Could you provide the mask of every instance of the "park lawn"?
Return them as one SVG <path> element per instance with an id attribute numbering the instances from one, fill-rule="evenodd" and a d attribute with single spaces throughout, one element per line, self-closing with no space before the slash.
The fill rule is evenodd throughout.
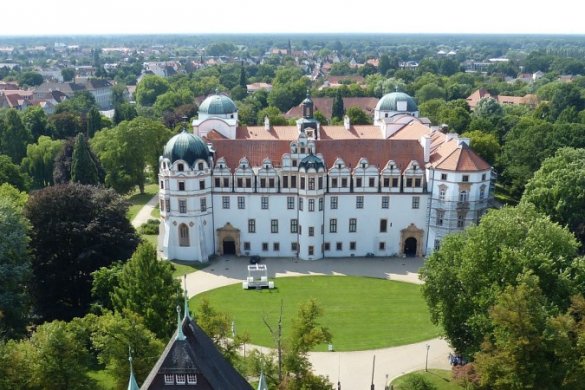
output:
<path id="1" fill-rule="evenodd" d="M 126 198 L 126 200 L 130 205 L 127 215 L 128 219 L 131 221 L 135 218 L 140 209 L 151 199 L 158 193 L 158 184 L 148 184 L 145 186 L 145 190 L 143 194 L 139 193 L 138 189 L 129 194 Z"/>
<path id="2" fill-rule="evenodd" d="M 114 378 L 105 370 L 88 370 L 88 376 L 96 381 L 97 389 L 104 390 L 116 389 L 116 383 Z"/>
<path id="3" fill-rule="evenodd" d="M 456 383 L 452 377 L 450 370 L 429 369 L 427 373 L 424 370 L 418 371 L 404 375 L 393 380 L 392 383 L 394 390 L 401 390 L 400 384 L 404 382 L 408 377 L 419 374 L 426 378 L 434 385 L 435 385 L 437 390 L 460 390 L 464 389 L 464 387 Z"/>
<path id="4" fill-rule="evenodd" d="M 202 298 L 206 297 L 215 310 L 229 313 L 234 320 L 237 333 L 247 332 L 250 336 L 252 344 L 273 347 L 275 343 L 263 321 L 264 316 L 274 329 L 277 324 L 281 300 L 283 303 L 283 335 L 285 339 L 289 332 L 291 319 L 295 317 L 300 303 L 315 297 L 323 311 L 323 315 L 319 321 L 330 329 L 333 336 L 332 343 L 336 351 L 367 350 L 408 344 L 433 338 L 440 335 L 440 329 L 432 324 L 426 304 L 422 296 L 419 285 L 373 278 L 346 276 L 309 276 L 307 277 L 289 277 L 275 279 L 276 290 L 242 290 L 240 284 L 223 287 L 197 295 L 190 302 L 191 309 L 194 313 Z M 315 351 L 326 351 L 328 346 L 322 344 Z"/>
<path id="5" fill-rule="evenodd" d="M 173 273 L 173 277 L 177 278 L 178 277 L 194 272 L 207 266 L 206 264 L 202 264 L 198 262 L 191 262 L 176 260 L 172 260 L 171 262 L 175 270 Z"/>

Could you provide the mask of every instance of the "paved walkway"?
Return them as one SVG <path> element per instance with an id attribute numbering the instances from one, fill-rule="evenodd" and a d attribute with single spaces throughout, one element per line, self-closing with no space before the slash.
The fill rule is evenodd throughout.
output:
<path id="1" fill-rule="evenodd" d="M 425 368 L 425 362 L 428 344 L 428 368 L 450 369 L 447 357 L 451 349 L 445 340 L 437 338 L 413 344 L 397 347 L 366 351 L 344 352 L 318 352 L 310 353 L 310 359 L 316 373 L 328 376 L 331 382 L 336 383 L 341 380 L 342 388 L 355 390 L 371 388 L 373 359 L 375 354 L 374 384 L 376 389 L 383 389 L 387 379 L 391 379 L 404 373 Z M 356 275 L 382 278 L 421 284 L 417 273 L 424 261 L 419 258 L 366 258 L 328 259 L 313 261 L 305 261 L 294 259 L 279 258 L 275 259 L 263 259 L 263 263 L 268 265 L 269 277 L 276 277 L 318 275 Z M 187 275 L 187 289 L 190 297 L 214 288 L 241 282 L 247 275 L 248 257 L 223 257 L 215 260 L 205 269 Z"/>
<path id="2" fill-rule="evenodd" d="M 146 222 L 151 218 L 151 214 L 157 204 L 158 200 L 158 195 L 156 195 L 148 201 L 140 210 L 131 222 L 136 229 Z"/>

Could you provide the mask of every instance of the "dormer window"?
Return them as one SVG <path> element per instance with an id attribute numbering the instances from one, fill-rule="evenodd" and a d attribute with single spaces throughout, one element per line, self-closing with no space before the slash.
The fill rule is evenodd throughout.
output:
<path id="1" fill-rule="evenodd" d="M 174 375 L 172 374 L 164 374 L 164 381 L 165 385 L 173 385 L 174 383 Z"/>
<path id="2" fill-rule="evenodd" d="M 204 164 L 203 163 L 199 163 L 198 165 L 198 169 L 201 170 L 205 169 L 204 168 Z"/>
<path id="3" fill-rule="evenodd" d="M 179 165 L 178 163 L 177 169 L 179 172 L 183 172 L 184 170 L 184 164 L 180 163 Z"/>
<path id="4" fill-rule="evenodd" d="M 197 378 L 196 374 L 187 374 L 187 384 L 194 385 L 198 384 L 197 383 Z"/>

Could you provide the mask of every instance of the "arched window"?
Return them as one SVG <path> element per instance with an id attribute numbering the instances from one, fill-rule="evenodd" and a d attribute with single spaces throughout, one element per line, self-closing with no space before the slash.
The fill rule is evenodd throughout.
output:
<path id="1" fill-rule="evenodd" d="M 184 165 L 182 164 L 178 164 L 177 168 L 179 172 L 180 170 L 180 172 L 184 171 Z"/>
<path id="2" fill-rule="evenodd" d="M 190 246 L 189 232 L 189 228 L 186 224 L 182 224 L 180 225 L 179 226 L 179 246 L 183 247 L 187 247 Z"/>
<path id="3" fill-rule="evenodd" d="M 468 192 L 464 190 L 459 192 L 459 201 L 462 202 L 467 202 L 468 200 Z"/>

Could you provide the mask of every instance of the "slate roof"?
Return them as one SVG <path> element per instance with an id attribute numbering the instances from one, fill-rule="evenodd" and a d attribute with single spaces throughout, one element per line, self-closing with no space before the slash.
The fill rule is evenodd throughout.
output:
<path id="1" fill-rule="evenodd" d="M 212 389 L 223 390 L 227 389 L 234 390 L 247 390 L 252 388 L 248 383 L 221 354 L 207 334 L 190 318 L 185 318 L 182 323 L 182 331 L 186 338 L 184 340 L 176 339 L 176 331 L 157 362 L 141 387 L 142 390 L 165 388 L 164 383 L 159 381 L 164 373 L 191 373 L 196 374 L 198 383 L 207 382 Z M 189 389 L 189 385 L 185 385 L 181 388 Z"/>

